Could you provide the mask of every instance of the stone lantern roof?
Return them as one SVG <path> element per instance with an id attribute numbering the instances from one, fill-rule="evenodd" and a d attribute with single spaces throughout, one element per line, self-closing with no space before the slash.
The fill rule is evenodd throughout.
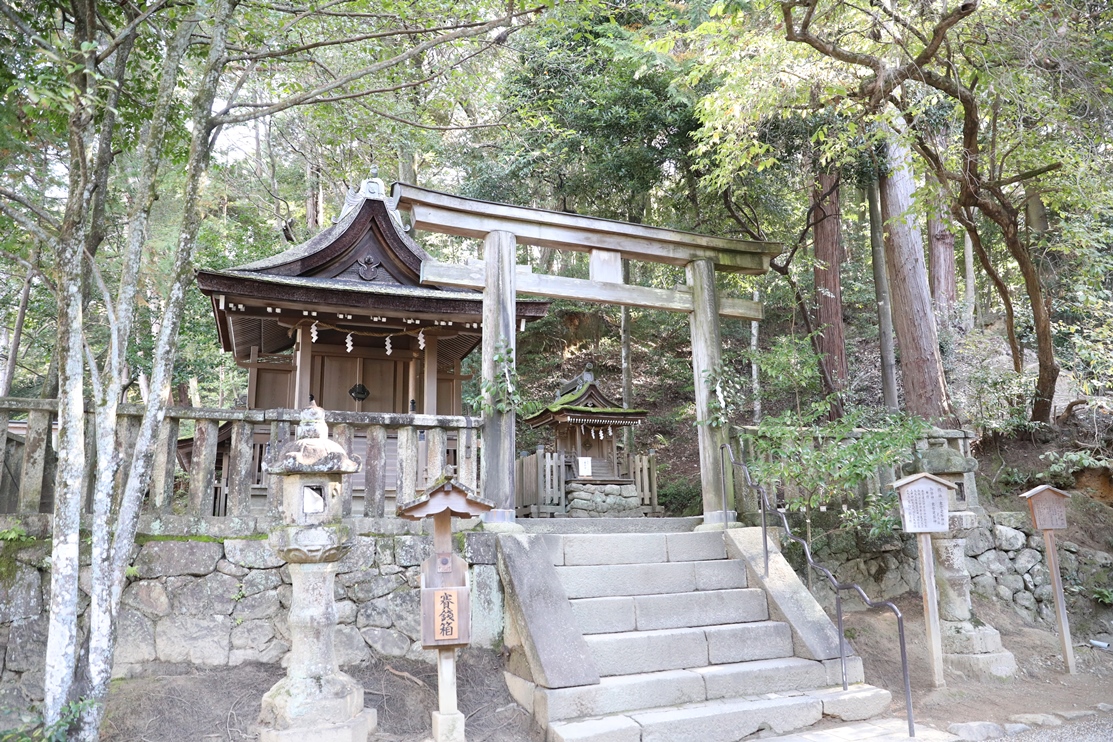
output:
<path id="1" fill-rule="evenodd" d="M 284 447 L 275 463 L 264 467 L 269 474 L 281 475 L 302 474 L 338 474 L 355 473 L 359 471 L 362 463 L 358 457 L 351 457 L 339 443 L 328 438 L 328 428 L 326 423 L 324 410 L 315 403 L 304 409 L 297 429 L 296 438 Z"/>

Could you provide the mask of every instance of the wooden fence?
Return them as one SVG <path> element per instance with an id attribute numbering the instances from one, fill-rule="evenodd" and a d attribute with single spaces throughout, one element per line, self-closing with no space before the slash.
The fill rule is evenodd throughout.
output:
<path id="1" fill-rule="evenodd" d="M 291 409 L 241 410 L 171 407 L 163 424 L 156 449 L 147 503 L 152 512 L 197 515 L 237 516 L 277 512 L 279 479 L 262 471 L 294 434 L 301 411 Z M 368 518 L 387 515 L 389 499 L 407 501 L 447 470 L 471 488 L 479 487 L 479 418 L 468 417 L 325 411 L 332 438 L 363 458 L 362 474 L 346 479 L 345 510 L 350 515 L 355 500 L 363 500 L 357 511 Z M 0 397 L 0 513 L 52 511 L 57 401 Z M 145 407 L 127 404 L 119 406 L 118 449 L 122 461 L 118 485 L 126 477 Z M 87 479 L 91 482 L 97 447 L 92 414 L 86 414 Z"/>
<path id="2" fill-rule="evenodd" d="M 547 453 L 540 446 L 535 453 L 515 460 L 516 513 L 520 516 L 541 517 L 556 514 L 564 514 L 567 510 L 565 487 L 566 478 L 563 453 Z"/>
<path id="3" fill-rule="evenodd" d="M 566 483 L 572 478 L 574 460 L 563 453 L 549 453 L 539 446 L 535 453 L 518 458 L 515 463 L 516 508 L 518 516 L 542 517 L 564 515 L 567 511 Z M 619 455 L 619 465 L 615 473 L 619 479 L 631 479 L 637 488 L 643 510 L 647 515 L 661 512 L 657 499 L 657 477 L 655 452 L 651 450 L 647 455 Z"/>

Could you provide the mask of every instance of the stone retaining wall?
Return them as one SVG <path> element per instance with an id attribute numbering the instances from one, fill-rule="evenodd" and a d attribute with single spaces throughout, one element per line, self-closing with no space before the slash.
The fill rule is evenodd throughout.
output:
<path id="1" fill-rule="evenodd" d="M 972 579 L 972 592 L 1012 605 L 1021 614 L 1032 620 L 1055 625 L 1054 600 L 1041 533 L 1033 529 L 1028 512 L 1000 512 L 978 515 L 978 526 L 965 533 L 965 562 Z M 871 598 L 893 598 L 906 592 L 921 592 L 916 538 L 904 534 L 880 539 L 867 539 L 847 531 L 835 531 L 814 539 L 812 548 L 816 561 L 833 570 L 840 581 L 860 583 Z M 1094 610 L 1096 605 L 1091 599 L 1092 587 L 1113 586 L 1113 556 L 1105 552 L 1080 547 L 1068 541 L 1058 540 L 1059 559 L 1065 588 L 1072 609 Z M 824 606 L 833 610 L 833 593 L 824 580 L 813 578 L 813 591 Z"/>
<path id="2" fill-rule="evenodd" d="M 127 587 L 123 593 L 114 674 L 120 676 L 139 674 L 144 664 L 154 661 L 228 667 L 246 662 L 281 663 L 290 646 L 286 616 L 291 594 L 289 571 L 263 538 L 184 535 L 140 537 Z M 421 533 L 421 523 L 405 528 L 396 520 L 375 524 L 409 532 L 355 536 L 352 549 L 338 564 L 335 597 L 339 624 L 335 639 L 340 666 L 358 664 L 374 654 L 434 661 L 435 653 L 420 649 L 419 564 L 431 553 L 431 537 Z M 50 541 L 42 539 L 30 544 L 8 543 L 0 563 L 0 710 L 22 708 L 42 700 L 43 670 L 48 618 Z M 492 647 L 502 644 L 503 602 L 495 562 L 495 534 L 472 531 L 456 534 L 456 545 L 470 565 L 473 645 Z M 87 588 L 89 567 L 82 569 L 82 586 Z M 85 591 L 80 594 L 82 612 L 89 604 Z M 210 522 L 206 530 L 221 530 L 223 525 Z"/>
<path id="3" fill-rule="evenodd" d="M 568 516 L 573 517 L 638 517 L 642 515 L 640 508 L 641 504 L 636 485 L 632 483 L 626 484 L 613 483 L 605 484 L 591 484 L 573 481 L 566 486 L 566 494 L 568 501 Z"/>

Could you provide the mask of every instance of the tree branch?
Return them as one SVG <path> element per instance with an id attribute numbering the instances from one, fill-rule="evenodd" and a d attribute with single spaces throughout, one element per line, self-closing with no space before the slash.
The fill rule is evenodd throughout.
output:
<path id="1" fill-rule="evenodd" d="M 987 184 L 986 187 L 993 188 L 998 188 L 1022 182 L 1059 169 L 1063 166 L 1061 162 L 1056 162 L 1044 166 L 1020 173 L 1009 178 Z"/>
<path id="2" fill-rule="evenodd" d="M 49 234 L 35 222 L 17 210 L 13 209 L 4 202 L 0 201 L 0 212 L 6 215 L 45 244 L 49 245 L 54 243 L 56 237 Z"/>
<path id="3" fill-rule="evenodd" d="M 215 116 L 210 120 L 214 126 L 240 123 L 268 116 L 296 106 L 315 102 L 334 90 L 364 77 L 400 64 L 422 54 L 430 49 L 453 41 L 478 36 L 495 28 L 506 25 L 515 18 L 539 11 L 541 6 L 527 11 L 523 11 L 494 20 L 477 27 L 462 29 L 453 33 L 445 34 L 421 43 L 389 59 L 373 64 L 306 92 L 275 103 L 260 110 L 233 115 L 228 114 Z"/>
<path id="4" fill-rule="evenodd" d="M 315 49 L 344 45 L 373 39 L 400 36 L 414 36 L 429 33 L 436 33 L 461 29 L 476 28 L 490 23 L 481 21 L 465 24 L 459 24 L 413 29 L 405 29 L 377 32 L 348 37 L 340 39 L 329 39 L 280 50 L 262 51 L 255 53 L 247 53 L 237 57 L 231 57 L 228 61 L 232 63 L 243 61 L 256 61 L 293 55 L 298 53 Z"/>
<path id="5" fill-rule="evenodd" d="M 56 61 L 61 61 L 63 58 L 59 51 L 41 36 L 35 33 L 23 20 L 5 0 L 0 0 L 0 12 L 10 20 L 19 30 L 28 39 L 52 55 Z"/>
<path id="6" fill-rule="evenodd" d="M 0 187 L 0 196 L 7 198 L 20 204 L 32 212 L 50 228 L 56 231 L 60 229 L 59 223 L 46 211 L 21 195 L 4 187 Z"/>
<path id="7" fill-rule="evenodd" d="M 96 61 L 98 65 L 103 63 L 139 26 L 154 14 L 160 10 L 167 4 L 168 0 L 157 0 L 150 8 L 135 18 L 116 35 L 105 49 L 98 54 Z"/>

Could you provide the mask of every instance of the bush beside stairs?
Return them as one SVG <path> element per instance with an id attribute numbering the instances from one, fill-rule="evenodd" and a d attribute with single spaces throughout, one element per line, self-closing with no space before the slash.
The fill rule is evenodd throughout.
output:
<path id="1" fill-rule="evenodd" d="M 868 719 L 889 710 L 890 692 L 864 684 L 860 657 L 848 657 L 848 691 L 843 691 L 837 632 L 833 625 L 778 552 L 772 554 L 769 577 L 764 576 L 759 529 L 733 529 L 727 533 L 505 534 L 499 536 L 499 568 L 508 596 L 506 680 L 512 694 L 546 730 L 546 742 L 737 742 L 758 733 L 780 734 L 810 726 L 827 717 L 846 721 Z"/>

